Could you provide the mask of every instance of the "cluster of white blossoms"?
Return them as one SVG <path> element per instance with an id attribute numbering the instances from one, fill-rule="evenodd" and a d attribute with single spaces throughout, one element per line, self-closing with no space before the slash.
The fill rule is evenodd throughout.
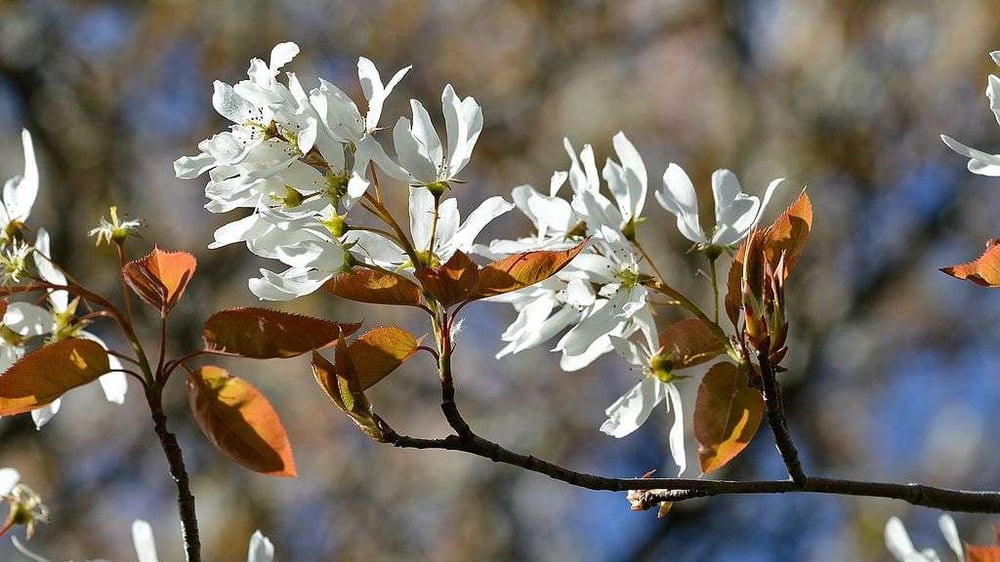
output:
<path id="1" fill-rule="evenodd" d="M 25 222 L 29 217 L 39 189 L 39 174 L 31 136 L 26 129 L 21 134 L 25 160 L 24 173 L 9 179 L 4 183 L 0 213 L 0 273 L 5 284 L 21 282 L 23 277 L 31 276 L 29 270 L 33 262 L 39 280 L 58 286 L 68 285 L 64 273 L 51 262 L 49 235 L 44 228 L 37 229 L 34 245 L 24 239 Z M 0 324 L 0 372 L 5 371 L 24 355 L 32 338 L 46 336 L 49 343 L 73 337 L 89 339 L 107 347 L 98 336 L 84 329 L 86 325 L 75 315 L 79 300 L 70 300 L 66 290 L 51 290 L 47 292 L 47 307 L 25 302 L 7 302 Z M 112 371 L 100 377 L 99 382 L 108 401 L 118 404 L 124 403 L 127 386 L 121 363 L 116 357 L 109 355 L 109 361 Z M 47 405 L 31 411 L 32 418 L 39 429 L 57 413 L 62 399 L 58 399 Z"/>
<path id="2" fill-rule="evenodd" d="M 554 173 L 547 194 L 525 184 L 512 190 L 513 205 L 499 196 L 488 198 L 461 223 L 456 200 L 441 198 L 468 163 L 483 126 L 482 110 L 472 97 L 461 99 L 450 85 L 443 88 L 442 107 L 447 137 L 443 143 L 426 108 L 417 100 L 411 100 L 411 118 L 399 117 L 392 131 L 394 158 L 380 145 L 378 125 L 386 98 L 409 70 L 404 67 L 385 84 L 371 60 L 359 59 L 358 72 L 367 107 L 365 114 L 341 89 L 322 79 L 308 94 L 292 72 L 279 81 L 278 72 L 300 51 L 294 43 L 282 43 L 273 48 L 269 64 L 253 58 L 246 79 L 233 86 L 216 81 L 213 107 L 233 125 L 199 144 L 202 153 L 175 161 L 176 176 L 190 179 L 209 172 L 206 209 L 220 214 L 242 207 L 250 213 L 217 229 L 211 248 L 242 241 L 253 254 L 285 264 L 283 272 L 260 269 L 261 277 L 249 280 L 250 290 L 261 299 L 286 300 L 312 293 L 347 264 L 358 262 L 405 273 L 446 262 L 457 250 L 493 259 L 527 251 L 569 249 L 588 239 L 587 248 L 557 275 L 528 288 L 492 299 L 513 304 L 519 316 L 501 335 L 506 344 L 498 358 L 536 346 L 562 334 L 555 346 L 563 370 L 579 370 L 610 351 L 617 351 L 644 374 L 642 381 L 608 409 L 603 432 L 619 437 L 629 434 L 645 421 L 654 406 L 667 398 L 675 419 L 669 442 L 683 472 L 683 432 L 680 397 L 669 372 L 656 364 L 660 348 L 646 286 L 642 252 L 635 242 L 648 191 L 647 169 L 639 153 L 622 132 L 613 138 L 617 159 L 608 159 L 600 173 L 589 144 L 578 154 L 567 139 L 570 170 Z M 655 199 L 676 218 L 681 233 L 704 249 L 722 250 L 738 244 L 753 228 L 780 179 L 768 186 L 764 200 L 743 193 L 733 173 L 721 169 L 713 175 L 716 224 L 710 233 L 701 228 L 694 187 L 678 165 L 669 164 Z M 379 191 L 369 189 L 380 172 L 409 186 L 409 251 L 400 244 L 401 226 L 390 222 L 393 232 L 362 226 L 347 215 L 360 206 L 378 214 Z M 490 221 L 516 207 L 531 220 L 536 232 L 530 237 L 476 244 L 475 238 Z M 564 199 L 559 192 L 568 181 L 571 193 Z"/>
<path id="3" fill-rule="evenodd" d="M 682 403 L 671 372 L 662 368 L 653 312 L 643 280 L 651 278 L 643 267 L 645 259 L 635 239 L 648 191 L 648 174 L 641 156 L 624 134 L 619 132 L 612 140 L 618 160 L 608 158 L 599 175 L 593 148 L 587 144 L 578 155 L 569 140 L 563 142 L 570 161 L 570 169 L 554 173 L 547 194 L 525 184 L 512 190 L 516 207 L 532 222 L 535 232 L 527 238 L 494 241 L 480 253 L 495 257 L 533 249 L 566 249 L 587 238 L 591 242 L 567 267 L 543 283 L 491 299 L 511 303 L 519 315 L 500 337 L 508 344 L 497 354 L 498 358 L 543 344 L 561 334 L 553 350 L 561 353 L 560 367 L 568 371 L 581 369 L 608 352 L 615 351 L 642 375 L 640 382 L 609 407 L 601 431 L 620 438 L 639 428 L 658 404 L 665 401 L 674 415 L 669 440 L 671 451 L 681 474 L 685 469 Z M 781 180 L 769 184 L 763 201 L 744 193 L 734 175 L 727 170 L 717 170 L 712 178 L 716 222 L 713 230 L 705 233 L 700 224 L 695 188 L 680 166 L 670 163 L 654 196 L 663 208 L 677 217 L 679 232 L 703 249 L 727 249 L 739 243 L 757 223 L 762 211 Z M 568 178 L 570 189 L 567 200 L 559 195 Z M 601 177 L 608 190 L 602 193 Z"/>
<path id="4" fill-rule="evenodd" d="M 212 105 L 232 123 L 229 129 L 199 143 L 199 155 L 177 159 L 174 167 L 179 178 L 194 178 L 207 171 L 210 179 L 205 191 L 210 212 L 223 213 L 239 208 L 251 209 L 250 214 L 218 228 L 212 248 L 243 241 L 253 254 L 282 262 L 288 268 L 279 272 L 261 268 L 261 277 L 250 280 L 250 290 L 261 299 L 288 300 L 313 292 L 344 266 L 348 247 L 358 261 L 394 267 L 408 261 L 394 240 L 365 229 L 352 230 L 345 222 L 347 214 L 361 198 L 370 197 L 369 189 L 377 171 L 411 185 L 411 234 L 417 247 L 446 260 L 450 251 L 471 248 L 472 239 L 490 219 L 512 208 L 498 197 L 476 212 L 460 227 L 454 200 L 441 202 L 434 240 L 431 235 L 435 195 L 452 183 L 468 162 L 483 125 L 482 110 L 472 97 L 461 99 L 450 85 L 445 87 L 441 99 L 448 140 L 443 144 L 424 105 L 411 99 L 412 118 L 399 117 L 391 133 L 396 157 L 390 158 L 377 137 L 384 101 L 411 67 L 402 68 L 385 84 L 373 62 L 360 57 L 357 71 L 367 106 L 364 114 L 342 89 L 321 78 L 308 94 L 293 72 L 285 75 L 287 84 L 278 80 L 278 72 L 300 51 L 294 43 L 282 43 L 273 48 L 269 64 L 253 58 L 246 79 L 233 86 L 217 81 Z"/>

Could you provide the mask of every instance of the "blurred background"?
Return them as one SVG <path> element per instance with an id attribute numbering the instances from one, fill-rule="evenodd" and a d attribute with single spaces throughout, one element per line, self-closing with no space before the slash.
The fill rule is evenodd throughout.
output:
<path id="1" fill-rule="evenodd" d="M 708 207 L 711 170 L 729 167 L 757 195 L 775 176 L 789 178 L 767 220 L 808 184 L 815 210 L 814 231 L 788 291 L 793 326 L 785 385 L 791 427 L 809 472 L 829 476 L 923 482 L 947 487 L 1000 489 L 1000 452 L 988 432 L 1000 422 L 1000 294 L 946 277 L 937 268 L 973 258 L 1000 229 L 1000 180 L 972 176 L 937 137 L 942 132 L 989 151 L 1000 149 L 1000 132 L 983 95 L 987 73 L 997 71 L 986 53 L 1000 47 L 1000 3 L 986 0 L 529 1 L 399 2 L 254 1 L 118 3 L 42 0 L 0 3 L 0 178 L 21 173 L 20 127 L 33 131 L 43 184 L 30 224 L 53 233 L 55 258 L 90 286 L 114 295 L 113 256 L 84 235 L 112 203 L 147 223 L 136 257 L 157 244 L 196 253 L 200 267 L 183 305 L 173 314 L 175 353 L 198 346 L 200 322 L 216 309 L 256 304 L 245 283 L 264 264 L 241 247 L 205 250 L 215 228 L 237 217 L 211 215 L 202 209 L 204 180 L 175 180 L 171 162 L 225 125 L 211 107 L 212 81 L 244 79 L 250 56 L 265 58 L 275 42 L 296 41 L 303 52 L 289 67 L 310 88 L 319 74 L 357 96 L 356 57 L 374 59 L 384 77 L 410 63 L 415 67 L 392 95 L 381 124 L 392 124 L 412 97 L 423 100 L 437 120 L 440 91 L 446 82 L 483 104 L 486 126 L 457 196 L 465 214 L 486 197 L 525 183 L 545 189 L 552 171 L 568 167 L 561 139 L 593 144 L 602 163 L 614 132 L 625 131 L 646 160 L 653 190 L 670 160 L 688 170 Z M 888 560 L 881 535 L 888 516 L 903 517 L 918 546 L 947 550 L 934 522 L 940 513 L 892 501 L 799 495 L 719 498 L 678 504 L 666 519 L 629 511 L 624 495 L 576 489 L 544 477 L 457 453 L 399 450 L 371 443 L 317 391 L 305 359 L 225 364 L 265 391 L 281 414 L 298 457 L 299 479 L 273 479 L 248 472 L 210 448 L 189 416 L 180 380 L 167 389 L 170 421 L 184 448 L 198 504 L 206 560 L 244 560 L 248 537 L 258 527 L 276 543 L 277 560 L 814 561 Z M 0 422 L 0 466 L 14 466 L 45 499 L 53 515 L 29 546 L 54 560 L 89 558 L 135 560 L 128 529 L 136 517 L 152 522 L 163 561 L 183 559 L 174 490 L 137 385 L 123 407 L 107 404 L 95 385 L 72 392 L 59 415 L 39 433 L 25 415 Z M 500 332 L 515 316 L 506 305 L 475 304 L 457 353 L 458 401 L 478 432 L 512 448 L 585 471 L 634 477 L 656 467 L 669 474 L 665 414 L 659 409 L 641 431 L 618 441 L 597 432 L 606 406 L 633 384 L 634 377 L 612 356 L 576 374 L 558 371 L 558 357 L 543 347 L 495 362 Z M 401 432 L 428 437 L 446 434 L 432 364 L 421 356 L 370 393 L 377 410 Z M 670 217 L 650 199 L 641 236 L 673 283 L 707 304 L 710 294 Z M 375 324 L 394 322 L 423 333 L 418 314 L 377 307 L 363 309 L 317 294 L 282 308 Z M 770 433 L 764 428 L 748 451 L 718 476 L 729 478 L 784 478 Z M 961 535 L 970 543 L 991 544 L 993 516 L 956 515 Z M 514 214 L 493 225 L 483 238 L 525 235 L 530 224 Z M 683 384 L 692 467 L 695 463 L 690 417 L 700 372 Z M 0 560 L 22 559 L 4 539 Z"/>

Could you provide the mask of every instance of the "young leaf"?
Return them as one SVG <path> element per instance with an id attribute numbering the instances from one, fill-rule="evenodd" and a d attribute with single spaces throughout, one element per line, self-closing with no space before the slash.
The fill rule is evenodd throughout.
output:
<path id="1" fill-rule="evenodd" d="M 146 257 L 130 262 L 124 266 L 123 271 L 126 282 L 135 293 L 152 307 L 160 312 L 161 316 L 166 316 L 179 300 L 196 269 L 196 259 L 192 255 L 185 252 L 165 252 L 157 247 Z"/>
<path id="2" fill-rule="evenodd" d="M 474 298 L 484 298 L 518 290 L 542 281 L 553 275 L 562 269 L 583 250 L 588 241 L 585 240 L 576 246 L 567 250 L 557 251 L 535 251 L 516 254 L 489 264 L 480 270 L 478 287 Z"/>
<path id="3" fill-rule="evenodd" d="M 942 272 L 957 278 L 967 280 L 978 285 L 993 288 L 1000 287 L 1000 239 L 994 239 L 986 242 L 986 249 L 980 257 L 972 261 L 947 267 L 941 268 Z"/>
<path id="4" fill-rule="evenodd" d="M 0 378 L 0 415 L 5 416 L 27 412 L 50 403 L 68 391 L 93 381 L 110 370 L 107 351 L 99 344 L 90 340 L 72 338 L 49 344 L 27 355 L 12 365 Z"/>
<path id="5" fill-rule="evenodd" d="M 401 305 L 419 305 L 421 301 L 420 288 L 417 284 L 403 276 L 395 273 L 358 266 L 347 272 L 340 273 L 324 284 L 323 288 L 333 294 L 353 301 L 378 304 Z"/>
<path id="6" fill-rule="evenodd" d="M 294 477 L 296 473 L 291 447 L 284 428 L 277 414 L 266 397 L 247 381 L 231 375 L 220 367 L 206 366 L 188 374 L 187 391 L 191 410 L 198 424 L 207 438 L 221 451 L 238 463 L 256 472 L 273 476 Z"/>
<path id="7" fill-rule="evenodd" d="M 671 362 L 670 369 L 681 369 L 706 362 L 717 356 L 726 352 L 726 342 L 720 338 L 705 321 L 697 318 L 690 318 L 669 324 L 659 333 L 659 342 Z"/>
<path id="8" fill-rule="evenodd" d="M 797 262 L 811 229 L 813 215 L 810 199 L 806 193 L 802 192 L 798 198 L 765 230 L 765 243 L 764 250 L 768 261 L 774 268 L 783 252 L 785 255 L 785 273 L 786 277 Z"/>
<path id="9" fill-rule="evenodd" d="M 259 308 L 240 308 L 217 312 L 205 322 L 203 333 L 207 349 L 227 352 L 250 358 L 263 359 L 292 357 L 316 349 L 322 348 L 334 342 L 340 333 L 351 334 L 360 328 L 360 323 L 344 324 L 306 316 Z"/>
<path id="10" fill-rule="evenodd" d="M 455 251 L 451 258 L 442 266 L 434 268 L 422 268 L 417 270 L 415 274 L 425 290 L 435 296 L 443 306 L 448 307 L 471 297 L 475 291 L 479 281 L 479 267 L 464 253 L 460 251 Z"/>
<path id="11" fill-rule="evenodd" d="M 746 378 L 734 364 L 723 362 L 715 365 L 706 374 L 699 387 L 694 414 L 694 432 L 699 444 L 699 461 L 703 473 L 709 473 L 722 467 L 739 454 L 749 443 L 758 429 L 764 410 L 764 401 L 760 392 L 747 386 Z"/>
<path id="12" fill-rule="evenodd" d="M 366 391 L 397 368 L 415 352 L 419 343 L 415 337 L 404 329 L 392 326 L 375 328 L 361 336 L 347 348 L 361 389 Z"/>
<path id="13" fill-rule="evenodd" d="M 385 438 L 370 404 L 362 390 L 345 340 L 342 338 L 337 341 L 335 366 L 317 352 L 313 352 L 311 364 L 314 376 L 320 386 L 337 407 L 347 414 L 364 433 L 371 439 L 378 442 L 384 442 Z"/>
<path id="14" fill-rule="evenodd" d="M 1000 562 L 1000 546 L 980 546 L 966 545 L 966 562 Z"/>

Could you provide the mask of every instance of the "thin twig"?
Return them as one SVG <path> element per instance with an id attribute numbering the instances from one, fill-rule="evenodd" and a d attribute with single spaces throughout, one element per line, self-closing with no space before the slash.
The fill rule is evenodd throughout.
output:
<path id="1" fill-rule="evenodd" d="M 774 436 L 776 445 L 792 480 L 796 482 L 804 482 L 807 478 L 803 468 L 797 451 L 786 423 L 780 387 L 776 379 L 776 375 L 768 356 L 768 350 L 762 350 L 758 355 L 767 417 L 769 426 Z"/>

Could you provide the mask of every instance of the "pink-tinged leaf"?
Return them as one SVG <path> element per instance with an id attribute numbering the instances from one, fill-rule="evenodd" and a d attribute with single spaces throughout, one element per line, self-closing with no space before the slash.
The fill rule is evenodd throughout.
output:
<path id="1" fill-rule="evenodd" d="M 246 380 L 231 375 L 220 367 L 207 366 L 190 373 L 187 378 L 187 389 L 190 407 L 198 424 L 207 438 L 221 451 L 238 463 L 253 471 L 272 476 L 295 477 L 296 471 L 291 446 L 279 417 L 265 396 Z"/>
<path id="2" fill-rule="evenodd" d="M 980 546 L 966 545 L 966 562 L 1000 562 L 1000 547 L 996 546 Z"/>
<path id="3" fill-rule="evenodd" d="M 325 290 L 340 297 L 359 302 L 379 304 L 418 306 L 421 301 L 420 286 L 403 276 L 396 273 L 357 266 L 350 271 L 338 274 L 322 286 Z"/>
<path id="4" fill-rule="evenodd" d="M 414 336 L 404 329 L 393 326 L 375 328 L 361 336 L 348 347 L 349 355 L 355 371 L 361 390 L 367 390 L 392 372 L 413 355 L 420 343 Z"/>
<path id="5" fill-rule="evenodd" d="M 959 279 L 964 279 L 981 286 L 993 288 L 1000 287 L 1000 239 L 994 239 L 987 242 L 985 251 L 980 257 L 973 261 L 942 268 L 941 271 Z"/>
<path id="6" fill-rule="evenodd" d="M 207 349 L 231 353 L 250 358 L 262 359 L 291 357 L 327 346 L 336 341 L 339 334 L 351 334 L 360 328 L 360 323 L 343 324 L 322 319 L 261 308 L 240 308 L 217 312 L 205 322 L 203 333 Z"/>
<path id="7" fill-rule="evenodd" d="M 479 280 L 479 267 L 464 253 L 457 250 L 446 263 L 436 268 L 425 267 L 417 270 L 415 274 L 425 290 L 434 296 L 443 306 L 448 307 L 471 297 L 476 290 Z"/>
<path id="8" fill-rule="evenodd" d="M 585 240 L 576 246 L 567 250 L 557 251 L 537 251 L 515 254 L 489 264 L 481 269 L 479 276 L 479 284 L 474 298 L 484 298 L 518 290 L 540 282 L 552 276 L 562 269 L 583 250 L 588 242 Z"/>
<path id="9" fill-rule="evenodd" d="M 764 401 L 760 392 L 748 386 L 745 375 L 733 364 L 724 362 L 714 365 L 706 374 L 699 387 L 694 414 L 694 432 L 699 445 L 699 463 L 704 474 L 720 468 L 732 460 L 749 444 L 759 427 L 764 411 Z"/>
<path id="10" fill-rule="evenodd" d="M 159 312 L 162 316 L 166 316 L 180 299 L 197 266 L 194 256 L 185 252 L 168 252 L 155 248 L 150 254 L 143 258 L 130 262 L 124 266 L 123 273 L 126 281 L 130 288 L 143 300 Z"/>
<path id="11" fill-rule="evenodd" d="M 0 416 L 23 413 L 51 403 L 68 391 L 93 381 L 110 370 L 107 351 L 95 341 L 73 338 L 49 344 L 23 357 L 0 376 Z"/>
<path id="12" fill-rule="evenodd" d="M 337 341 L 336 352 L 336 366 L 317 352 L 313 352 L 311 367 L 316 381 L 335 405 L 352 419 L 355 424 L 371 439 L 377 442 L 386 441 L 377 418 L 361 387 L 346 341 L 342 338 Z"/>
<path id="13" fill-rule="evenodd" d="M 700 364 L 709 361 L 715 357 L 726 352 L 726 342 L 718 336 L 705 321 L 697 318 L 690 318 L 669 324 L 659 333 L 659 344 L 664 350 L 664 356 L 670 360 L 670 370 L 684 368 Z"/>

